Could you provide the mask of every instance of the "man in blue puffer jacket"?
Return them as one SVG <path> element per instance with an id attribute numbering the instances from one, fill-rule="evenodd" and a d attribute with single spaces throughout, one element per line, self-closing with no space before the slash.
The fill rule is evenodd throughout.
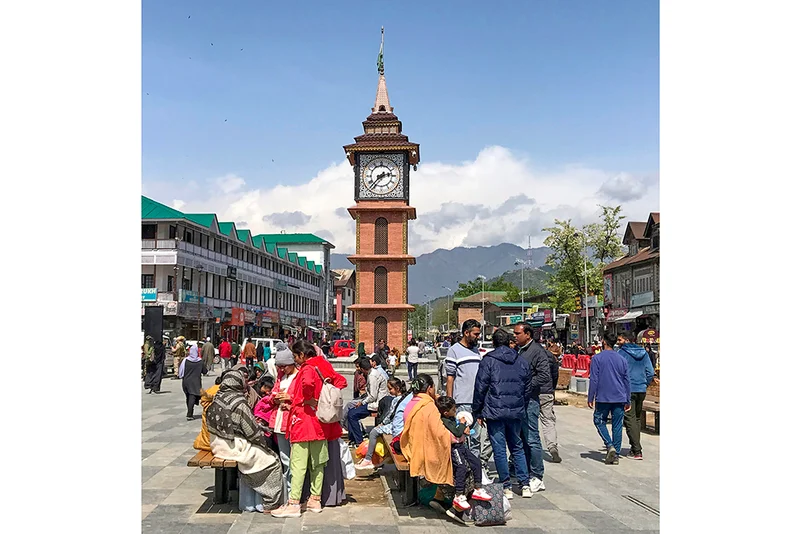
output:
<path id="1" fill-rule="evenodd" d="M 649 356 L 646 350 L 635 343 L 635 338 L 632 332 L 619 333 L 617 341 L 619 346 L 618 352 L 626 358 L 629 370 L 628 374 L 631 388 L 631 409 L 624 416 L 624 424 L 630 444 L 630 450 L 627 457 L 642 461 L 642 450 L 640 438 L 641 422 L 643 415 L 642 406 L 646 396 L 646 389 L 654 377 L 655 373 Z"/>
<path id="2" fill-rule="evenodd" d="M 472 411 L 480 425 L 485 420 L 500 481 L 503 485 L 505 496 L 509 499 L 513 498 L 506 452 L 508 446 L 515 465 L 515 470 L 522 488 L 522 496 L 529 498 L 533 495 L 530 486 L 529 470 L 526 463 L 521 436 L 521 424 L 526 418 L 526 406 L 533 390 L 532 375 L 528 362 L 509 347 L 511 335 L 504 330 L 499 329 L 492 336 L 494 350 L 486 354 L 480 362 L 476 376 L 472 405 Z"/>

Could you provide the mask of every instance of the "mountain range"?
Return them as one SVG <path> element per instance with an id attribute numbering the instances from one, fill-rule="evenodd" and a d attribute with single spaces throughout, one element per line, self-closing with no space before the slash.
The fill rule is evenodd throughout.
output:
<path id="1" fill-rule="evenodd" d="M 517 259 L 531 260 L 524 272 L 526 287 L 542 287 L 542 283 L 547 275 L 544 271 L 532 268 L 543 266 L 550 251 L 548 247 L 530 248 L 531 255 L 527 256 L 527 249 L 507 243 L 497 245 L 477 247 L 459 247 L 452 249 L 439 249 L 417 257 L 416 264 L 409 267 L 409 299 L 411 303 L 421 303 L 440 296 L 454 293 L 458 288 L 458 283 L 476 279 L 480 273 L 489 280 L 502 275 L 506 279 L 519 287 L 520 279 L 520 269 L 514 265 Z M 331 257 L 331 269 L 351 269 L 355 267 L 347 260 L 347 255 L 333 253 Z M 449 287 L 452 291 L 442 288 Z"/>

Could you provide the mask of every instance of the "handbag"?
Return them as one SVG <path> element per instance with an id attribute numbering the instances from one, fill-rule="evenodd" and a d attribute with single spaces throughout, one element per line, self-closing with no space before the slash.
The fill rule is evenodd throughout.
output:
<path id="1" fill-rule="evenodd" d="M 470 499 L 471 508 L 469 510 L 476 526 L 483 526 L 504 525 L 506 522 L 506 516 L 504 508 L 504 497 L 502 484 L 497 483 L 484 486 L 484 490 L 491 495 L 492 501 L 481 501 L 474 499 Z"/>

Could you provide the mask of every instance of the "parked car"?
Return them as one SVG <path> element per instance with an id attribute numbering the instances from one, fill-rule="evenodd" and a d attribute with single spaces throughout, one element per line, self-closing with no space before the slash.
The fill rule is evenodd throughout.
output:
<path id="1" fill-rule="evenodd" d="M 479 342 L 478 346 L 479 354 L 482 357 L 487 353 L 493 350 L 494 350 L 494 348 L 492 342 L 488 342 L 484 341 L 486 342 Z"/>
<path id="2" fill-rule="evenodd" d="M 353 355 L 356 351 L 355 344 L 353 340 L 336 340 L 331 342 L 330 346 L 331 348 L 330 357 L 348 357 Z"/>

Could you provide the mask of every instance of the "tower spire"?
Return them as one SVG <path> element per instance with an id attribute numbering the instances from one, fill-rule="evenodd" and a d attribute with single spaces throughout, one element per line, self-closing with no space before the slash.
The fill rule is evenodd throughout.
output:
<path id="1" fill-rule="evenodd" d="M 382 25 L 381 32 L 381 43 L 377 63 L 379 78 L 374 108 L 372 108 L 372 113 L 392 113 L 393 109 L 390 105 L 384 74 L 384 29 Z"/>

